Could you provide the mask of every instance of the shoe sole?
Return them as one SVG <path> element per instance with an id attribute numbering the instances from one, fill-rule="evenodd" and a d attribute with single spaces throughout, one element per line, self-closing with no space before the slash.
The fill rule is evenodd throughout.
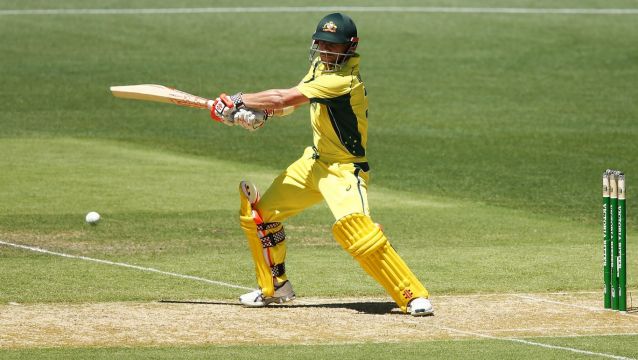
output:
<path id="1" fill-rule="evenodd" d="M 294 300 L 297 297 L 293 294 L 289 296 L 274 298 L 268 300 L 270 301 L 265 301 L 265 306 L 266 306 L 270 304 L 282 304 L 286 302 Z"/>
<path id="2" fill-rule="evenodd" d="M 411 315 L 416 317 L 427 316 L 432 316 L 434 315 L 434 311 L 432 310 L 419 310 L 421 311 L 411 312 L 410 313 Z"/>
<path id="3" fill-rule="evenodd" d="M 254 308 L 265 307 L 269 305 L 270 304 L 282 304 L 286 302 L 294 300 L 297 297 L 293 294 L 294 295 L 289 296 L 273 298 L 268 299 L 262 302 L 242 302 L 240 298 L 240 302 L 243 306 L 248 307 Z"/>

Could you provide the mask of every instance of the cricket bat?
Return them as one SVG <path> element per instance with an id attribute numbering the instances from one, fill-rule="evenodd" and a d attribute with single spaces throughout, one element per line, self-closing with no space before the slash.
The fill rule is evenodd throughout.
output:
<path id="1" fill-rule="evenodd" d="M 180 106 L 190 107 L 202 109 L 211 109 L 213 104 L 213 100 L 191 94 L 172 88 L 161 85 L 153 84 L 143 84 L 139 85 L 111 86 L 110 90 L 115 97 L 122 98 L 148 101 L 168 103 L 174 104 Z"/>
<path id="2" fill-rule="evenodd" d="M 110 90 L 115 97 L 129 99 L 167 103 L 188 107 L 211 110 L 213 106 L 214 100 L 187 93 L 179 90 L 161 85 L 153 84 L 142 84 L 138 85 L 111 86 Z M 286 116 L 292 113 L 296 107 L 289 106 L 284 108 L 272 110 L 274 116 Z"/>

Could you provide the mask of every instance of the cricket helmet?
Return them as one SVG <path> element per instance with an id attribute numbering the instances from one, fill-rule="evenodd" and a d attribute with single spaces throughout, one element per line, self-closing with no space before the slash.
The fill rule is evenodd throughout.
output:
<path id="1" fill-rule="evenodd" d="M 330 67 L 338 69 L 355 53 L 358 44 L 357 29 L 353 20 L 347 15 L 340 13 L 333 13 L 326 16 L 320 20 L 312 37 L 312 43 L 309 56 L 311 63 L 318 53 L 337 55 L 336 60 L 332 63 L 323 62 Z M 344 53 L 336 53 L 320 50 L 318 46 L 318 41 L 323 41 L 331 43 L 348 45 Z"/>

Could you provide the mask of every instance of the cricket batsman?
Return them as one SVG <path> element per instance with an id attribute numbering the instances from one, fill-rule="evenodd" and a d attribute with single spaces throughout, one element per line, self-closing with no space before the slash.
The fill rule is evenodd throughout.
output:
<path id="1" fill-rule="evenodd" d="M 368 102 L 366 90 L 359 71 L 360 55 L 355 52 L 359 41 L 355 24 L 351 18 L 341 13 L 332 13 L 321 19 L 312 37 L 310 52 L 310 69 L 301 82 L 292 88 L 267 90 L 256 93 L 240 93 L 230 96 L 223 94 L 215 99 L 211 114 L 212 119 L 230 126 L 238 125 L 252 131 L 261 128 L 272 115 L 287 115 L 299 106 L 309 103 L 311 123 L 313 131 L 313 146 L 307 147 L 302 156 L 279 175 L 262 196 L 253 185 L 245 180 L 240 183 L 240 223 L 248 241 L 255 267 L 259 289 L 239 297 L 241 304 L 250 307 L 264 307 L 271 303 L 281 303 L 295 299 L 295 294 L 285 269 L 286 237 L 282 221 L 325 199 L 336 221 L 332 227 L 334 238 L 356 260 L 367 273 L 383 286 L 403 312 L 416 316 L 432 315 L 433 311 L 428 292 L 389 243 L 382 229 L 371 220 L 367 194 L 370 168 L 366 156 L 368 117 Z"/>

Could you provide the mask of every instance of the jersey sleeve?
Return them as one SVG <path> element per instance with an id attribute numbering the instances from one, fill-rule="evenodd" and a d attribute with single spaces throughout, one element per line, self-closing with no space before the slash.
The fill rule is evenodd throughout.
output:
<path id="1" fill-rule="evenodd" d="M 325 74 L 314 78 L 310 77 L 309 79 L 305 78 L 296 87 L 303 95 L 310 99 L 328 99 L 338 97 L 346 94 L 351 91 L 351 78 L 348 76 L 344 76 L 336 74 Z"/>

